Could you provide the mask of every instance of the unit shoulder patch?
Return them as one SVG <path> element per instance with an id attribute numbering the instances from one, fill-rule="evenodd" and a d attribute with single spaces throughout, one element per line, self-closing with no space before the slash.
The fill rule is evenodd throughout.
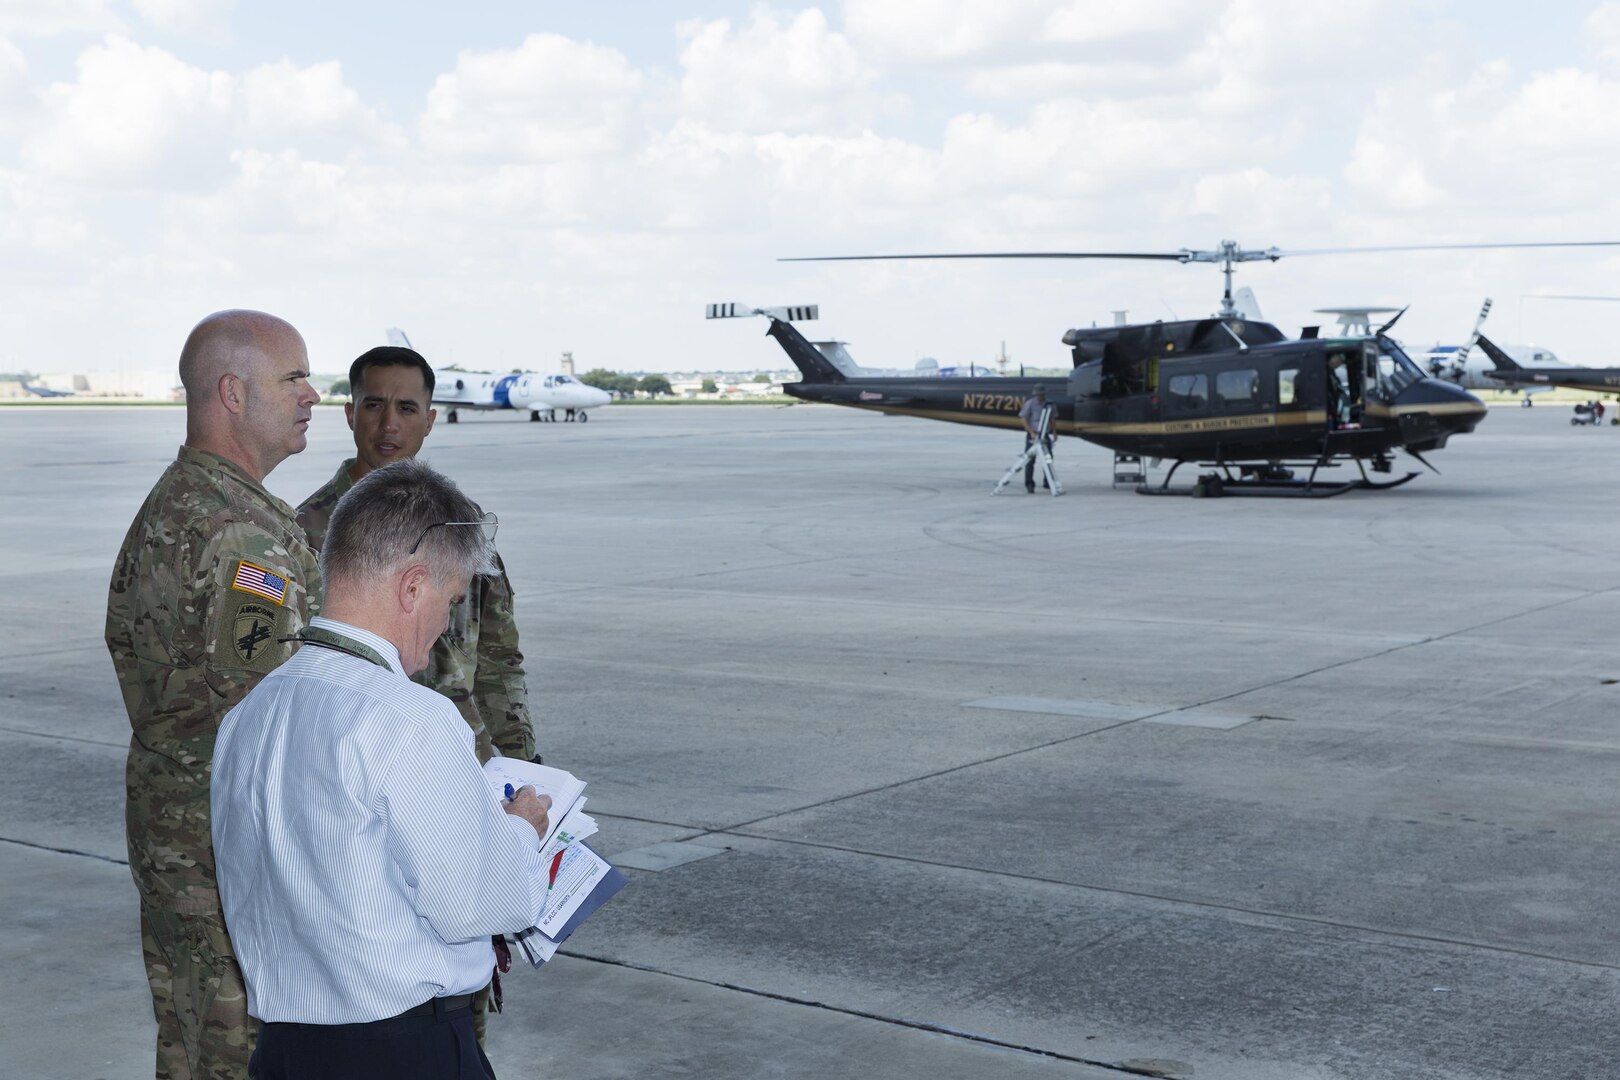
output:
<path id="1" fill-rule="evenodd" d="M 234 653 L 244 665 L 252 665 L 261 658 L 262 654 L 276 646 L 275 635 L 278 613 L 275 609 L 263 604 L 245 601 L 237 609 L 232 628 Z"/>

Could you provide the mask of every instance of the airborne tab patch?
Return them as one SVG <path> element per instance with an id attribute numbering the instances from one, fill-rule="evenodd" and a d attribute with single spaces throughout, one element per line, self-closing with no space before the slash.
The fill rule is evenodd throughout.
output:
<path id="1" fill-rule="evenodd" d="M 284 602 L 289 582 L 284 578 L 266 569 L 245 561 L 240 561 L 232 581 L 232 588 L 268 599 L 281 606 Z"/>
<path id="2" fill-rule="evenodd" d="M 252 665 L 272 643 L 277 617 L 275 610 L 260 604 L 245 601 L 239 609 L 232 630 L 235 653 L 244 664 Z"/>

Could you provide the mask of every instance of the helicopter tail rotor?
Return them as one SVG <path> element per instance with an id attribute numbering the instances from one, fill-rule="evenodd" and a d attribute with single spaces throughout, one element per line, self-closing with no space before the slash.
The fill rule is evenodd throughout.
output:
<path id="1" fill-rule="evenodd" d="M 816 320 L 819 316 L 819 305 L 799 305 L 764 308 L 756 308 L 745 303 L 731 302 L 706 305 L 706 319 L 751 317 L 756 315 L 786 322 Z"/>
<path id="2" fill-rule="evenodd" d="M 808 383 L 833 383 L 846 381 L 847 375 L 817 345 L 807 340 L 791 323 L 795 321 L 813 320 L 819 317 L 819 305 L 800 305 L 757 308 L 745 303 L 729 302 L 706 305 L 706 319 L 735 318 L 761 316 L 770 319 L 769 335 L 775 337 Z M 840 346 L 841 356 L 847 360 L 847 353 L 843 353 Z"/>

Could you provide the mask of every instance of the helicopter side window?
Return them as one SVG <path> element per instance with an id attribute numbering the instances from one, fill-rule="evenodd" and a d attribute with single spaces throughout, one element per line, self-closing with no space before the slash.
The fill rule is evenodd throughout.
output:
<path id="1" fill-rule="evenodd" d="M 1277 398 L 1280 406 L 1296 405 L 1298 399 L 1297 390 L 1297 384 L 1299 372 L 1299 368 L 1280 368 L 1277 373 Z"/>
<path id="2" fill-rule="evenodd" d="M 1250 368 L 1217 372 L 1215 379 L 1215 395 L 1213 401 L 1216 406 L 1245 406 L 1254 404 L 1258 397 L 1259 383 L 1258 371 Z"/>
<path id="3" fill-rule="evenodd" d="M 1208 379 L 1204 373 L 1174 375 L 1168 380 L 1167 391 L 1167 404 L 1171 412 L 1200 412 L 1204 410 L 1208 400 Z"/>

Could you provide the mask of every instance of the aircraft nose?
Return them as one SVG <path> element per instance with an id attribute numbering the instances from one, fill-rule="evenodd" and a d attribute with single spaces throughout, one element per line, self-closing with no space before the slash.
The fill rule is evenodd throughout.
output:
<path id="1" fill-rule="evenodd" d="M 1450 435 L 1471 432 L 1487 414 L 1487 408 L 1481 400 L 1455 384 L 1442 380 L 1425 378 L 1404 389 L 1396 398 L 1396 411 L 1405 446 L 1418 451 L 1443 447 Z"/>

